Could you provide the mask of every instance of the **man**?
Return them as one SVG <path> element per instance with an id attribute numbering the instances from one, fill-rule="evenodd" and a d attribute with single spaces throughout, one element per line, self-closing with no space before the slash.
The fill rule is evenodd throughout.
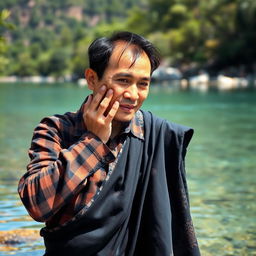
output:
<path id="1" fill-rule="evenodd" d="M 44 238 L 46 249 L 46 255 L 78 255 L 123 256 L 146 255 L 158 256 L 181 255 L 200 255 L 190 215 L 184 165 L 186 148 L 193 134 L 191 129 L 168 122 L 140 109 L 143 102 L 148 96 L 151 74 L 159 65 L 159 56 L 153 45 L 141 36 L 128 32 L 119 32 L 108 38 L 101 38 L 94 41 L 88 49 L 90 67 L 85 73 L 89 88 L 94 92 L 88 96 L 78 112 L 44 118 L 35 129 L 29 154 L 31 159 L 27 173 L 21 178 L 18 189 L 22 201 L 30 214 L 35 220 L 45 222 L 47 226 L 40 231 Z"/>

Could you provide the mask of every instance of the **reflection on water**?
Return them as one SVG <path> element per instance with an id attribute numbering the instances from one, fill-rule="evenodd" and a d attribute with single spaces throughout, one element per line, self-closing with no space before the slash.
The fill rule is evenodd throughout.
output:
<path id="1" fill-rule="evenodd" d="M 256 207 L 255 203 L 256 185 L 255 173 L 256 165 L 255 153 L 256 149 L 256 113 L 255 100 L 256 92 L 210 92 L 202 94 L 198 92 L 174 92 L 167 90 L 163 91 L 152 88 L 150 97 L 145 103 L 144 108 L 167 119 L 193 127 L 196 131 L 187 155 L 187 169 L 192 213 L 201 250 L 203 256 L 256 255 L 256 225 L 255 221 Z M 88 91 L 68 85 L 49 86 L 29 85 L 0 85 L 0 138 L 1 142 L 0 153 L 0 176 L 2 180 L 0 188 L 0 230 L 29 229 L 40 229 L 41 225 L 28 218 L 26 211 L 21 204 L 16 193 L 16 183 L 10 182 L 15 177 L 20 177 L 25 171 L 25 166 L 28 160 L 26 152 L 29 145 L 33 129 L 43 116 L 77 109 Z M 1 252 L 0 246 L 0 255 L 43 255 L 42 239 L 28 243 L 23 243 L 16 246 L 17 251 Z"/>
<path id="2" fill-rule="evenodd" d="M 24 229 L 29 230 L 38 230 L 42 226 L 31 219 L 22 205 L 18 197 L 17 192 L 17 184 L 13 182 L 5 182 L 4 184 L 0 184 L 0 231 L 8 231 Z M 28 239 L 26 243 L 22 238 L 17 240 L 14 239 L 15 237 L 7 242 L 9 243 L 0 245 L 0 255 L 32 255 L 30 256 L 42 255 L 43 249 L 42 239 L 37 237 L 35 239 L 29 240 Z M 0 235 L 0 241 L 3 239 Z"/>

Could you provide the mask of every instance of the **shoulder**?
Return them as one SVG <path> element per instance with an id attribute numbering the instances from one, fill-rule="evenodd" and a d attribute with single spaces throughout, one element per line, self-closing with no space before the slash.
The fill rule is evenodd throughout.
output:
<path id="1" fill-rule="evenodd" d="M 144 119 L 145 125 L 145 129 L 151 132 L 158 133 L 156 134 L 161 133 L 165 138 L 166 142 L 169 142 L 170 140 L 174 140 L 179 144 L 184 144 L 187 146 L 193 135 L 194 131 L 192 128 L 166 120 L 166 119 L 159 117 L 153 114 L 149 111 L 142 111 Z"/>
<path id="2" fill-rule="evenodd" d="M 160 129 L 164 129 L 165 128 L 178 134 L 182 134 L 185 132 L 193 129 L 187 126 L 175 123 L 167 120 L 163 118 L 159 117 L 148 111 L 141 110 L 141 111 L 143 115 L 145 124 L 150 125 L 154 125 Z"/>
<path id="3" fill-rule="evenodd" d="M 67 112 L 67 113 L 60 115 L 60 114 L 44 117 L 36 127 L 34 131 L 33 138 L 34 139 L 38 137 L 42 138 L 42 137 L 49 140 L 61 141 L 67 143 L 69 143 L 77 132 L 77 127 L 81 126 L 77 123 L 80 121 L 79 116 L 77 112 Z"/>
<path id="4" fill-rule="evenodd" d="M 50 129 L 54 129 L 61 130 L 65 128 L 66 127 L 71 127 L 75 125 L 76 114 L 72 112 L 68 112 L 64 114 L 57 114 L 50 116 L 44 117 L 40 122 L 38 126 L 45 126 L 49 128 Z"/>

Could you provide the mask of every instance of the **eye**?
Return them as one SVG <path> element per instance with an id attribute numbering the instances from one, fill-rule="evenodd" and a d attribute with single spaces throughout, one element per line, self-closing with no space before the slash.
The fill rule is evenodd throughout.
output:
<path id="1" fill-rule="evenodd" d="M 120 78 L 116 80 L 120 83 L 126 84 L 129 83 L 129 80 L 125 78 Z"/>
<path id="2" fill-rule="evenodd" d="M 139 85 L 145 87 L 149 85 L 149 83 L 147 82 L 143 82 L 145 81 L 141 82 L 140 81 Z"/>

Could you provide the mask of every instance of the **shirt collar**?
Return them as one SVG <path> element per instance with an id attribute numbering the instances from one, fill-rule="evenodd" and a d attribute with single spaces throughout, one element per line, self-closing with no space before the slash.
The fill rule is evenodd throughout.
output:
<path id="1" fill-rule="evenodd" d="M 130 132 L 136 137 L 140 139 L 144 140 L 144 124 L 143 115 L 141 111 L 140 110 L 136 112 L 134 117 L 133 118 L 130 122 L 128 126 L 124 129 L 123 133 L 128 134 Z"/>

